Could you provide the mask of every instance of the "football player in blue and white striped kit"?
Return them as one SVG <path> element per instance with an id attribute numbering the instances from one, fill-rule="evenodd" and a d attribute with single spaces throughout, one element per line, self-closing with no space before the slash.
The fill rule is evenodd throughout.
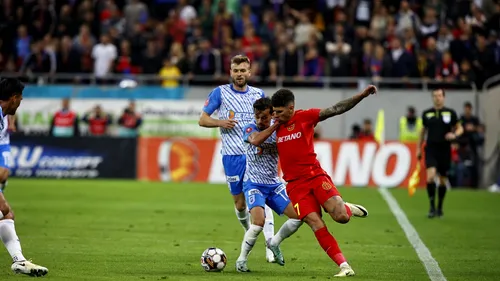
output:
<path id="1" fill-rule="evenodd" d="M 253 122 L 253 103 L 258 99 L 264 97 L 264 93 L 262 89 L 256 88 L 248 85 L 247 80 L 251 75 L 249 58 L 242 55 L 237 55 L 231 59 L 231 68 L 230 73 L 233 83 L 220 86 L 214 89 L 209 95 L 206 101 L 201 115 L 199 121 L 200 126 L 209 128 L 220 127 L 222 143 L 222 160 L 228 186 L 233 197 L 236 215 L 246 232 L 250 226 L 249 215 L 243 192 L 243 179 L 245 174 L 246 164 L 245 149 L 242 137 L 243 133 L 242 129 L 247 124 Z M 266 240 L 274 236 L 274 217 L 271 209 L 266 206 L 266 219 L 264 227 L 264 233 Z M 275 262 L 273 253 L 266 247 L 266 258 L 268 262 Z M 218 110 L 218 118 L 212 118 L 211 115 Z"/>
<path id="2" fill-rule="evenodd" d="M 245 234 L 242 244 L 240 255 L 236 262 L 236 270 L 240 272 L 249 272 L 247 265 L 248 256 L 263 229 L 265 217 L 264 208 L 266 204 L 279 215 L 285 214 L 289 218 L 283 225 L 272 239 L 268 239 L 265 241 L 274 254 L 276 262 L 280 265 L 284 266 L 284 259 L 279 246 L 283 240 L 295 233 L 302 224 L 297 215 L 286 192 L 286 187 L 279 177 L 278 172 L 278 153 L 276 145 L 276 134 L 275 130 L 279 126 L 278 122 L 271 124 L 273 107 L 270 99 L 265 97 L 256 101 L 253 106 L 255 117 L 255 121 L 247 125 L 243 129 L 243 139 L 246 144 L 246 169 L 243 189 L 247 203 L 252 219 L 252 224 Z"/>
<path id="3" fill-rule="evenodd" d="M 1 156 L 0 161 L 0 239 L 11 256 L 13 261 L 11 268 L 15 273 L 21 273 L 32 276 L 42 276 L 48 273 L 48 269 L 44 267 L 35 264 L 27 260 L 23 255 L 20 242 L 15 229 L 14 222 L 14 214 L 3 193 L 10 171 L 9 169 L 11 160 L 10 147 L 10 139 L 8 129 L 8 115 L 14 115 L 21 102 L 24 86 L 19 80 L 11 78 L 5 78 L 0 81 L 0 149 Z"/>

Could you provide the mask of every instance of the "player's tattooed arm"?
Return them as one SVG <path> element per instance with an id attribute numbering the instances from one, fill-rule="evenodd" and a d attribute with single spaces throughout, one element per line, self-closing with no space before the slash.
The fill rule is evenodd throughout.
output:
<path id="1" fill-rule="evenodd" d="M 342 114 L 348 111 L 358 104 L 361 100 L 370 95 L 376 93 L 377 90 L 375 86 L 370 85 L 362 92 L 354 96 L 339 102 L 332 106 L 321 110 L 319 116 L 320 121 L 325 120 L 334 116 Z"/>
<path id="2" fill-rule="evenodd" d="M 248 142 L 254 146 L 258 146 L 265 142 L 273 133 L 278 127 L 280 125 L 277 121 L 275 123 L 266 129 L 260 132 L 255 132 L 251 134 L 248 138 Z"/>

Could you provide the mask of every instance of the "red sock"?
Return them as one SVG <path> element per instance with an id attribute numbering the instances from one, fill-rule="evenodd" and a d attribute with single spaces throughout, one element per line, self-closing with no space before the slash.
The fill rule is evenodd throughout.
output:
<path id="1" fill-rule="evenodd" d="M 345 208 L 347 212 L 349 218 L 353 217 L 352 216 L 352 212 L 350 208 L 347 204 L 343 204 L 345 205 Z"/>
<path id="2" fill-rule="evenodd" d="M 334 237 L 330 234 L 326 226 L 317 230 L 315 233 L 316 238 L 321 246 L 331 259 L 338 265 L 339 265 L 346 261 L 339 247 L 337 242 Z"/>

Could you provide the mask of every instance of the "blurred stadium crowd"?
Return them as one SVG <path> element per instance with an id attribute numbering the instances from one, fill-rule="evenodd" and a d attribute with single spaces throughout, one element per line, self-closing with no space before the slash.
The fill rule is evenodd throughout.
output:
<path id="1" fill-rule="evenodd" d="M 469 84 L 474 81 L 479 88 L 486 79 L 500 72 L 500 4 L 498 0 L 351 0 L 289 0 L 86 0 L 0 0 L 0 71 L 22 73 L 89 73 L 103 81 L 112 74 L 146 74 L 169 77 L 205 77 L 212 81 L 216 78 L 227 79 L 230 56 L 243 53 L 251 58 L 256 79 L 272 80 L 283 75 L 297 81 L 314 80 L 318 77 L 370 77 L 376 80 L 385 77 L 404 78 L 423 78 L 453 83 Z M 163 86 L 174 87 L 178 85 L 176 81 L 164 78 Z M 52 82 L 75 82 L 72 77 Z"/>

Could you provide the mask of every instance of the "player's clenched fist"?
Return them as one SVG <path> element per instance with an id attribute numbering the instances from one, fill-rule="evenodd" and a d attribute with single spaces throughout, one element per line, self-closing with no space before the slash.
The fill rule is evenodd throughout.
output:
<path id="1" fill-rule="evenodd" d="M 234 127 L 238 121 L 233 119 L 229 119 L 231 120 L 219 120 L 219 127 L 227 129 L 231 129 L 234 128 Z"/>
<path id="2" fill-rule="evenodd" d="M 366 87 L 362 93 L 363 97 L 367 97 L 368 96 L 376 93 L 377 91 L 377 90 L 376 86 L 372 85 L 368 85 L 370 86 Z"/>

